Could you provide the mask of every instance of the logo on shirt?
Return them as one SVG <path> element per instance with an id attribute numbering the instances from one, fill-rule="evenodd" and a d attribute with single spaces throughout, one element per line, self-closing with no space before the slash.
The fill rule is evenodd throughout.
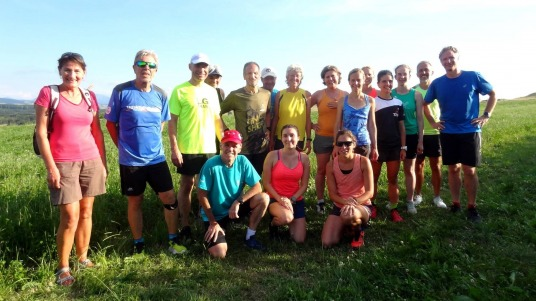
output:
<path id="1" fill-rule="evenodd" d="M 202 100 L 198 102 L 198 106 L 203 109 L 208 108 L 209 104 L 209 100 L 207 98 L 203 98 Z"/>

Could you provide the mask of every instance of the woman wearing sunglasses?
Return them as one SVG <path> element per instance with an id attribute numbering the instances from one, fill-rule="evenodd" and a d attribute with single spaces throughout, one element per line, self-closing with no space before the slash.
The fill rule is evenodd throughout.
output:
<path id="1" fill-rule="evenodd" d="M 291 238 L 298 243 L 304 243 L 306 236 L 305 203 L 303 196 L 307 189 L 310 173 L 310 166 L 309 159 L 306 153 L 301 152 L 297 149 L 297 145 L 300 138 L 298 129 L 295 125 L 287 124 L 282 127 L 281 134 L 283 149 L 272 151 L 265 158 L 262 179 L 265 190 L 270 196 L 270 203 L 268 209 L 273 218 L 270 225 L 270 237 L 273 239 L 279 237 L 278 230 L 278 226 L 288 225 Z"/>
<path id="2" fill-rule="evenodd" d="M 56 274 L 56 284 L 64 286 L 68 286 L 75 282 L 69 267 L 69 256 L 74 243 L 76 247 L 76 255 L 80 267 L 90 267 L 94 265 L 87 256 L 92 227 L 92 214 L 94 197 L 106 192 L 105 186 L 106 174 L 106 159 L 104 142 L 98 114 L 99 107 L 94 93 L 90 92 L 90 106 L 85 100 L 80 85 L 85 75 L 86 67 L 85 61 L 80 54 L 68 52 L 62 55 L 58 61 L 58 70 L 63 83 L 58 86 L 59 94 L 59 103 L 54 112 L 51 124 L 53 131 L 49 133 L 48 118 L 51 111 L 50 105 L 52 100 L 51 86 L 46 86 L 42 88 L 35 102 L 37 143 L 48 173 L 47 178 L 51 203 L 60 209 L 60 222 L 57 232 L 57 246 L 59 259 Z"/>
<path id="3" fill-rule="evenodd" d="M 326 173 L 328 190 L 330 198 L 334 203 L 333 208 L 324 225 L 322 233 L 322 243 L 323 247 L 330 247 L 338 243 L 341 239 L 345 227 L 351 228 L 353 236 L 351 243 L 351 248 L 360 248 L 364 243 L 364 230 L 369 220 L 371 214 L 372 204 L 370 199 L 373 194 L 373 174 L 371 164 L 368 158 L 354 152 L 356 146 L 357 140 L 351 131 L 347 130 L 342 130 L 337 133 L 335 141 L 339 155 L 335 157 L 328 163 Z"/>

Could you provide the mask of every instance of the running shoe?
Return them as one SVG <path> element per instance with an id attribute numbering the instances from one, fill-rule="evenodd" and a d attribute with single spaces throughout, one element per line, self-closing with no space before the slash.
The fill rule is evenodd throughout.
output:
<path id="1" fill-rule="evenodd" d="M 423 199 L 421 195 L 415 195 L 414 198 L 413 202 L 415 206 L 416 206 L 420 205 L 423 201 Z"/>
<path id="2" fill-rule="evenodd" d="M 326 213 L 325 212 L 325 202 L 321 201 L 322 202 L 317 202 L 316 206 L 317 212 L 317 213 L 322 214 Z"/>
<path id="3" fill-rule="evenodd" d="M 371 206 L 371 210 L 370 219 L 375 219 L 377 216 L 377 209 L 375 205 L 373 203 Z"/>
<path id="4" fill-rule="evenodd" d="M 404 221 L 403 220 L 403 219 L 400 215 L 396 209 L 392 209 L 390 213 L 392 221 L 396 223 Z"/>
<path id="5" fill-rule="evenodd" d="M 266 249 L 266 248 L 263 244 L 256 240 L 256 239 L 255 235 L 252 235 L 251 237 L 244 242 L 247 247 L 254 250 L 265 251 Z"/>
<path id="6" fill-rule="evenodd" d="M 437 197 L 434 197 L 433 201 L 436 206 L 436 207 L 446 209 L 447 207 L 447 206 L 441 198 L 440 196 L 435 196 Z"/>
<path id="7" fill-rule="evenodd" d="M 143 242 L 137 242 L 135 243 L 134 244 L 133 253 L 136 254 L 140 254 L 144 252 L 145 247 L 145 243 Z"/>
<path id="8" fill-rule="evenodd" d="M 408 213 L 413 214 L 417 214 L 417 209 L 416 211 L 415 205 L 413 201 L 408 201 L 407 204 L 407 209 Z"/>
<path id="9" fill-rule="evenodd" d="M 358 237 L 353 236 L 355 237 L 352 239 L 351 246 L 352 248 L 356 249 L 361 247 L 364 246 L 364 231 L 359 231 L 359 233 Z"/>
<path id="10" fill-rule="evenodd" d="M 169 240 L 169 246 L 168 250 L 171 254 L 176 255 L 178 255 L 183 254 L 187 252 L 187 248 L 182 245 L 178 243 L 178 238 L 174 238 L 173 240 Z"/>
<path id="11" fill-rule="evenodd" d="M 460 212 L 461 208 L 460 209 L 460 204 L 458 203 L 454 203 L 450 206 L 450 210 L 452 213 L 456 213 Z"/>
<path id="12" fill-rule="evenodd" d="M 467 216 L 468 220 L 469 220 L 474 223 L 480 223 L 482 219 L 480 215 L 476 209 L 477 208 L 471 207 L 473 208 L 468 208 Z"/>

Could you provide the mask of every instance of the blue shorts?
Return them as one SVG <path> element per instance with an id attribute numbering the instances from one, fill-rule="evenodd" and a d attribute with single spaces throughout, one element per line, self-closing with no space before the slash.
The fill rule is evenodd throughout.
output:
<path id="1" fill-rule="evenodd" d="M 305 201 L 303 198 L 302 200 L 298 200 L 296 203 L 292 205 L 294 214 L 293 212 L 294 219 L 303 218 L 305 218 Z M 270 200 L 269 205 L 278 201 L 270 197 Z"/>

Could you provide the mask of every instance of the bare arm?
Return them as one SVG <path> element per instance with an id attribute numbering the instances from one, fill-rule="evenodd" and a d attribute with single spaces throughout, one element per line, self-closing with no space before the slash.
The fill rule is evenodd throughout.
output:
<path id="1" fill-rule="evenodd" d="M 406 140 L 406 133 L 405 129 L 404 120 L 400 120 L 399 123 L 399 129 L 401 140 L 401 145 L 407 147 Z M 401 150 L 400 153 L 400 160 L 404 160 L 406 156 L 406 150 Z"/>
<path id="2" fill-rule="evenodd" d="M 305 148 L 304 150 L 307 155 L 311 152 L 311 140 L 312 142 L 311 133 L 312 126 L 311 123 L 311 109 L 310 104 L 311 94 L 307 91 L 305 91 L 306 95 L 306 138 L 307 136 Z"/>
<path id="3" fill-rule="evenodd" d="M 310 176 L 310 164 L 308 156 L 304 153 L 301 154 L 301 159 L 303 167 L 303 173 L 302 177 L 300 181 L 300 185 L 298 191 L 292 196 L 298 198 L 303 195 L 306 191 L 307 190 Z"/>
<path id="4" fill-rule="evenodd" d="M 423 97 L 421 93 L 417 91 L 415 91 L 416 113 L 418 128 L 418 140 L 417 153 L 422 153 L 423 151 L 423 134 L 424 130 L 423 109 Z"/>
<path id="5" fill-rule="evenodd" d="M 371 149 L 370 157 L 372 161 L 376 161 L 378 159 L 379 153 L 378 155 L 377 144 L 377 131 L 375 117 L 375 102 L 374 98 L 370 97 L 369 96 L 370 107 L 369 114 L 367 122 L 367 130 L 368 130 L 371 143 L 370 147 Z"/>
<path id="6" fill-rule="evenodd" d="M 114 144 L 115 144 L 117 148 L 118 145 L 118 136 L 119 136 L 117 124 L 110 121 L 107 121 L 106 123 L 106 127 Z"/>
<path id="7" fill-rule="evenodd" d="M 361 163 L 361 170 L 363 175 L 365 191 L 362 195 L 357 198 L 356 199 L 356 200 L 358 204 L 362 204 L 366 202 L 372 198 L 374 190 L 373 179 L 373 173 L 371 164 L 369 159 L 363 156 L 360 157 Z"/>
<path id="8" fill-rule="evenodd" d="M 35 105 L 36 117 L 36 138 L 42 158 L 45 164 L 47 171 L 47 180 L 49 185 L 55 188 L 60 189 L 60 174 L 58 169 L 54 161 L 51 151 L 50 147 L 50 143 L 48 139 L 48 131 L 47 127 L 48 117 L 48 108 L 43 106 Z"/>
<path id="9" fill-rule="evenodd" d="M 336 119 L 334 128 L 333 139 L 335 143 L 336 136 L 339 130 L 340 130 L 343 128 L 342 123 L 342 116 L 344 104 L 344 100 L 342 99 L 340 100 L 339 101 L 337 107 Z"/>
<path id="10" fill-rule="evenodd" d="M 91 125 L 91 132 L 93 136 L 98 149 L 99 149 L 100 156 L 104 167 L 107 172 L 107 163 L 105 145 L 104 140 L 104 136 L 102 132 L 99 116 L 98 112 L 96 112 Z"/>
<path id="11" fill-rule="evenodd" d="M 495 107 L 496 103 L 496 96 L 494 91 L 493 90 L 488 93 L 489 97 L 489 98 L 486 105 L 485 112 L 487 112 L 491 115 Z M 471 123 L 475 125 L 482 127 L 486 124 L 489 119 L 490 118 L 483 115 L 479 117 L 472 120 Z"/>
<path id="12" fill-rule="evenodd" d="M 168 123 L 168 134 L 170 142 L 171 156 L 172 162 L 175 166 L 179 167 L 182 166 L 183 160 L 182 155 L 179 149 L 177 139 L 177 130 L 179 123 L 179 119 L 177 115 L 171 113 L 171 118 Z"/>

